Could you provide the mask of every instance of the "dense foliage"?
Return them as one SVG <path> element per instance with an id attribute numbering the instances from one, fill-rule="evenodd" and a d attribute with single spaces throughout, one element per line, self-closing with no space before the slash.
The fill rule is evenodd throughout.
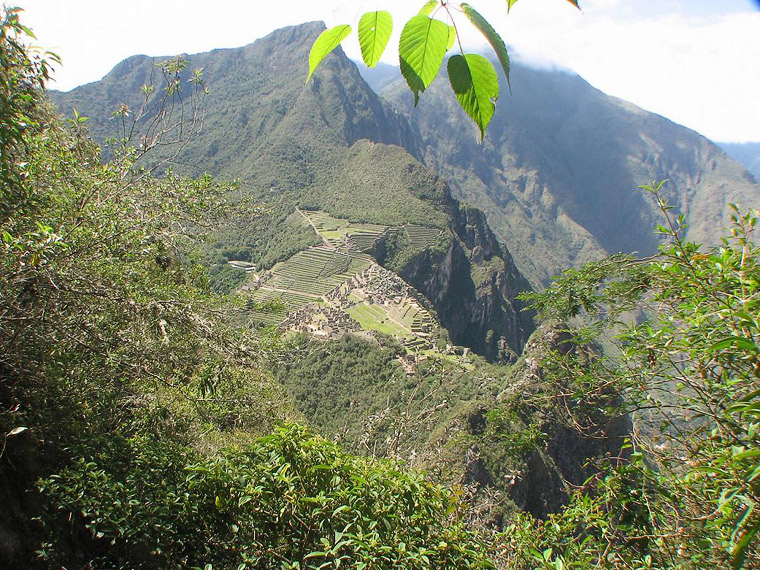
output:
<path id="1" fill-rule="evenodd" d="M 578 342 L 611 329 L 618 350 L 611 357 L 591 363 L 552 355 L 558 390 L 573 408 L 610 389 L 623 393 L 622 410 L 631 414 L 635 428 L 630 441 L 630 457 L 611 462 L 609 475 L 589 482 L 568 509 L 538 528 L 546 567 L 574 564 L 632 568 L 754 567 L 760 565 L 757 536 L 760 529 L 758 482 L 760 475 L 757 423 L 760 340 L 760 268 L 753 236 L 757 221 L 757 212 L 742 213 L 735 207 L 730 234 L 719 247 L 704 249 L 683 239 L 684 217 L 674 215 L 660 193 L 663 183 L 643 187 L 661 205 L 668 223 L 658 229 L 670 240 L 654 258 L 642 260 L 618 256 L 565 274 L 546 293 L 532 297 L 542 314 L 563 318 L 585 315 L 593 324 L 573 330 Z M 630 325 L 623 316 L 634 308 L 643 309 L 645 317 Z M 573 536 L 570 530 L 583 523 L 585 531 Z"/>
<path id="2" fill-rule="evenodd" d="M 103 568 L 156 568 L 179 567 L 288 569 L 353 567 L 358 568 L 491 568 L 484 545 L 475 541 L 458 516 L 457 505 L 449 493 L 414 476 L 397 471 L 393 464 L 352 457 L 300 427 L 282 428 L 248 446 L 210 459 L 144 438 L 129 441 L 115 456 L 84 458 L 41 484 L 53 512 L 81 518 L 92 537 L 98 538 L 85 562 Z M 57 541 L 43 548 L 44 557 L 63 562 L 71 559 Z"/>
<path id="3" fill-rule="evenodd" d="M 119 140 L 110 161 L 102 164 L 97 147 L 86 137 L 84 117 L 76 116 L 66 125 L 47 108 L 42 85 L 46 69 L 28 58 L 21 37 L 25 31 L 11 11 L 4 19 L 0 44 L 7 78 L 18 77 L 23 97 L 11 85 L 2 120 L 14 126 L 19 136 L 2 139 L 4 165 L 0 303 L 0 500 L 3 505 L 1 562 L 4 567 L 166 568 L 173 567 L 262 568 L 348 566 L 383 568 L 491 567 L 479 539 L 462 525 L 454 495 L 386 464 L 352 457 L 299 427 L 279 429 L 263 439 L 255 439 L 278 423 L 298 418 L 287 395 L 261 371 L 260 359 L 278 348 L 229 324 L 230 300 L 210 295 L 205 269 L 191 261 L 200 257 L 194 245 L 206 226 L 227 218 L 235 204 L 224 201 L 227 189 L 208 178 L 184 179 L 169 173 L 158 179 L 134 163 L 140 153 Z"/>

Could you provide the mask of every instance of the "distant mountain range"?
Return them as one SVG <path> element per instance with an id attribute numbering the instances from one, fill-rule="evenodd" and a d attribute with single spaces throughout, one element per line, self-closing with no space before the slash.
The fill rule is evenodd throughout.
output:
<path id="1" fill-rule="evenodd" d="M 719 145 L 726 153 L 746 167 L 750 173 L 752 173 L 757 180 L 760 180 L 760 142 L 742 143 L 730 143 L 720 142 Z"/>
<path id="2" fill-rule="evenodd" d="M 206 172 L 242 180 L 242 187 L 258 199 L 289 205 L 304 204 L 368 222 L 403 224 L 410 192 L 425 204 L 429 194 L 438 196 L 435 210 L 441 213 L 447 192 L 483 211 L 498 240 L 506 245 L 520 271 L 537 287 L 547 283 L 550 277 L 568 267 L 617 251 L 651 253 L 658 244 L 654 229 L 662 218 L 657 208 L 636 186 L 668 178 L 667 197 L 676 210 L 686 215 L 691 239 L 714 243 L 728 224 L 727 204 L 734 201 L 745 207 L 760 205 L 760 187 L 750 173 L 709 140 L 692 131 L 599 91 L 574 74 L 512 66 L 512 95 L 505 87 L 483 145 L 477 144 L 475 130 L 458 107 L 443 76 L 422 96 L 418 109 L 395 69 L 386 65 L 360 73 L 340 50 L 330 56 L 309 85 L 303 86 L 308 48 L 323 24 L 313 23 L 278 31 L 246 47 L 190 56 L 191 66 L 203 68 L 210 89 L 204 131 L 177 156 L 176 167 L 194 173 Z M 122 101 L 137 104 L 140 86 L 149 81 L 153 60 L 137 55 L 119 64 L 101 81 L 52 97 L 63 110 L 72 107 L 91 117 L 91 129 L 96 138 L 105 138 L 112 128 L 108 116 Z M 362 139 L 377 145 L 402 147 L 404 152 L 374 149 Z M 441 183 L 439 176 L 448 184 L 444 194 L 427 190 Z M 416 217 L 413 223 L 436 223 Z M 426 174 L 399 175 L 399 170 Z"/>

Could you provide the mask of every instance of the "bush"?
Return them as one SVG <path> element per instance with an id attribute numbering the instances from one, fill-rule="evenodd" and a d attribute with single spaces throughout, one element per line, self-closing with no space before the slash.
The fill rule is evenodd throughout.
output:
<path id="1" fill-rule="evenodd" d="M 94 568 L 157 568 L 202 566 L 207 563 L 216 568 L 400 568 L 492 568 L 492 564 L 485 555 L 486 545 L 465 528 L 453 495 L 415 475 L 405 474 L 388 462 L 357 458 L 299 426 L 284 427 L 250 445 L 208 460 L 182 447 L 164 445 L 140 437 L 128 441 L 113 454 L 80 458 L 59 474 L 45 480 L 41 486 L 51 511 L 57 511 L 59 518 L 82 524 L 87 531 L 88 558 L 78 562 Z M 45 546 L 44 555 L 51 561 L 71 561 L 71 554 L 66 552 L 67 537 L 58 532 L 54 541 Z"/>

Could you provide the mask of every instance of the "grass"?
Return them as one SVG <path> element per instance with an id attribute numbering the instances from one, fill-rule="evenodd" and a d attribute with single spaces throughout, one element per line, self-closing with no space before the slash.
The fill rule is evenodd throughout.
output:
<path id="1" fill-rule="evenodd" d="M 370 305 L 366 303 L 358 303 L 347 310 L 348 314 L 357 321 L 364 330 L 371 331 L 376 331 L 406 340 L 414 338 L 410 331 L 390 319 L 387 311 L 378 305 Z"/>

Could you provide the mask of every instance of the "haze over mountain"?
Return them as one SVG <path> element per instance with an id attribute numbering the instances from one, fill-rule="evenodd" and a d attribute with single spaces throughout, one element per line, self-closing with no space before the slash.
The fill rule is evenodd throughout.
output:
<path id="1" fill-rule="evenodd" d="M 760 179 L 760 142 L 740 143 L 727 143 L 723 142 L 718 144 L 724 149 L 727 154 L 742 164 L 754 175 L 756 179 Z"/>

